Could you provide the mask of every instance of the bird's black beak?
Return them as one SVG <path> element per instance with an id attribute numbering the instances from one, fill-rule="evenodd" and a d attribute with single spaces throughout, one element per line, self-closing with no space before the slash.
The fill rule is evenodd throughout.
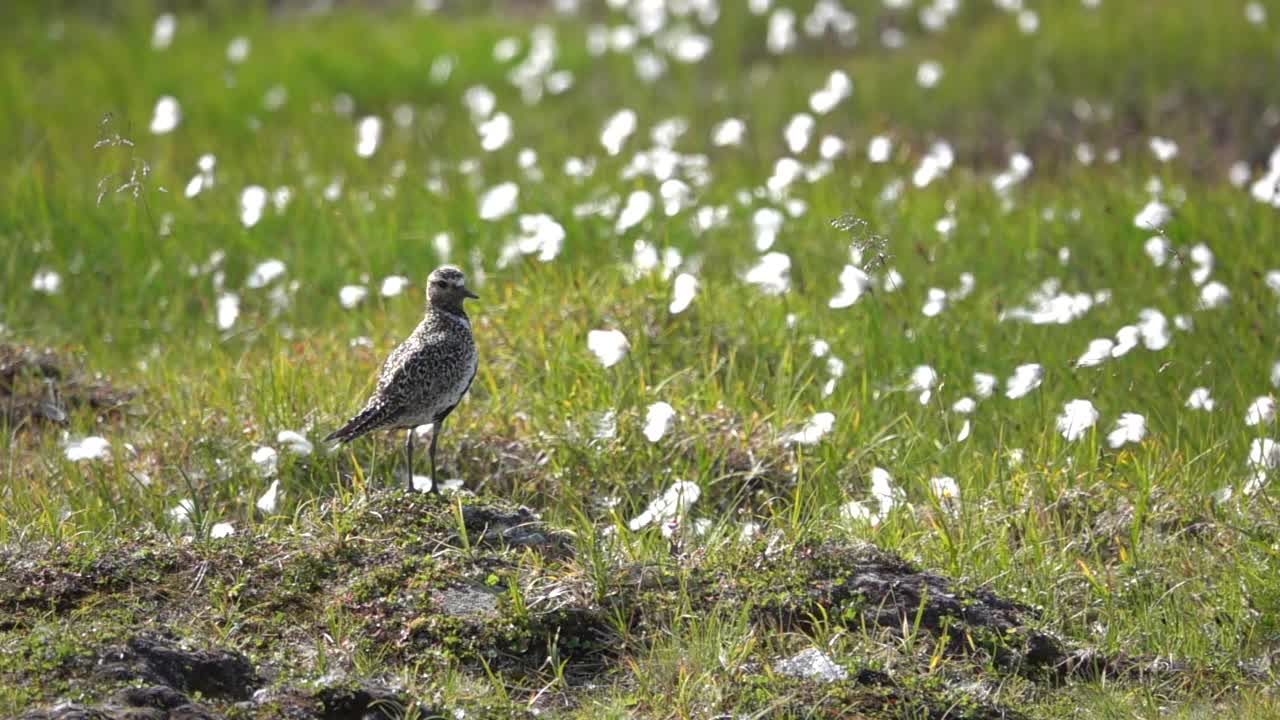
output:
<path id="1" fill-rule="evenodd" d="M 472 299 L 479 299 L 479 296 L 469 289 L 470 288 L 463 287 L 462 290 L 464 297 Z"/>

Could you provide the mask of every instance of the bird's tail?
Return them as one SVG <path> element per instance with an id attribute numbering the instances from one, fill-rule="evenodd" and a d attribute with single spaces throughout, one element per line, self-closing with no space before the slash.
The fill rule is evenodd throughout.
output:
<path id="1" fill-rule="evenodd" d="M 344 426 L 325 437 L 324 442 L 336 441 L 346 443 L 377 429 L 383 426 L 387 413 L 386 405 L 370 405 L 347 422 Z"/>

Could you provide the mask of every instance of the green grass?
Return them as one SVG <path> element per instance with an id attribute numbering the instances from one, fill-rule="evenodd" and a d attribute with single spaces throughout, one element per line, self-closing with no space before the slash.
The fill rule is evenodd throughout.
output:
<path id="1" fill-rule="evenodd" d="M 419 320 L 424 277 L 440 262 L 432 238 L 444 231 L 482 298 L 470 306 L 483 361 L 469 400 L 451 417 L 440 446 L 446 476 L 530 507 L 579 535 L 578 571 L 600 578 L 631 564 L 712 566 L 732 554 L 745 521 L 788 539 L 866 540 L 937 571 L 1040 609 L 1043 629 L 1101 652 L 1173 657 L 1192 666 L 1184 682 L 1070 682 L 1060 686 L 983 672 L 995 701 L 1033 716 L 1273 715 L 1269 664 L 1279 638 L 1275 489 L 1244 495 L 1251 441 L 1276 435 L 1275 425 L 1245 426 L 1248 404 L 1269 392 L 1280 349 L 1280 300 L 1263 278 L 1280 267 L 1277 212 L 1227 182 L 1228 166 L 1243 159 L 1260 175 L 1275 138 L 1263 111 L 1280 100 L 1267 72 L 1280 57 L 1273 25 L 1249 25 L 1241 3 L 1113 1 L 1089 11 L 1076 2 L 1043 3 L 1035 35 L 986 2 L 971 2 L 938 34 L 876 2 L 857 2 L 859 44 L 801 38 L 797 50 L 776 58 L 763 49 L 766 20 L 725 1 L 707 60 L 641 83 L 628 54 L 588 55 L 586 26 L 623 16 L 506 15 L 497 9 L 438 15 L 352 9 L 326 14 L 243 12 L 223 3 L 180 13 L 172 48 L 150 48 L 153 7 L 21 9 L 0 35 L 0 245 L 0 342 L 55 347 L 136 396 L 115 420 L 81 408 L 65 428 L 0 427 L 0 544 L 100 549 L 140 528 L 204 537 L 217 521 L 280 538 L 309 525 L 319 511 L 335 529 L 350 521 L 330 499 L 400 482 L 400 437 L 365 439 L 337 453 L 295 458 L 275 441 L 279 430 L 298 430 L 315 443 L 359 407 L 382 358 Z M 727 711 L 797 713 L 813 687 L 741 669 L 816 644 L 850 667 L 875 666 L 921 685 L 921 697 L 971 671 L 951 658 L 932 663 L 907 641 L 842 625 L 772 636 L 732 606 L 690 616 L 678 592 L 658 626 L 632 637 L 592 691 L 561 685 L 570 716 L 706 717 Z M 837 68 L 853 78 L 853 95 L 818 123 L 801 162 L 813 164 L 822 135 L 840 136 L 851 149 L 824 179 L 789 189 L 807 208 L 786 221 L 774 248 L 792 259 L 790 293 L 771 298 L 741 280 L 757 259 L 750 218 L 768 199 L 738 200 L 771 176 L 788 121 Z M 656 123 L 675 116 L 689 124 L 675 150 L 706 156 L 709 179 L 688 210 L 666 218 L 653 176 L 621 177 Z M 1201 310 L 1189 270 L 1154 267 L 1133 220 L 1155 179 L 1176 213 L 1165 235 L 1183 253 L 1204 242 L 1217 258 L 1212 277 L 1231 289 L 1229 307 Z M 829 309 L 852 238 L 829 223 L 845 213 L 865 219 L 906 281 L 903 291 L 873 293 L 849 309 Z M 548 213 L 565 227 L 564 251 L 552 262 L 498 259 L 517 222 L 480 220 L 478 196 L 506 179 L 520 184 L 519 213 Z M 555 28 L 558 68 L 574 73 L 573 89 L 528 105 L 492 53 L 499 38 L 518 37 L 523 57 L 534 21 Z M 1136 322 L 1145 307 L 1192 319 L 1163 351 L 1138 348 L 1095 369 L 1071 367 L 1090 342 Z M 703 491 L 688 520 L 710 520 L 710 534 L 675 547 L 653 527 L 633 533 L 626 524 L 676 480 L 696 481 Z M 1067 292 L 1111 291 L 1111 299 L 1070 324 L 1038 326 L 999 320 L 1050 277 Z M 463 664 L 418 689 L 464 706 L 501 688 L 515 706 L 528 706 L 538 689 Z M 633 277 L 633 243 L 678 249 L 700 289 L 687 312 L 670 315 L 671 282 L 658 273 Z M 462 94 L 485 84 L 514 123 L 514 139 L 498 152 L 483 152 Z M 868 497 L 871 468 L 886 468 L 906 500 L 877 526 L 845 520 L 841 506 Z M 611 218 L 575 217 L 574 206 L 638 190 L 655 195 L 654 212 L 622 235 Z M 238 220 L 239 191 L 250 184 L 293 189 L 290 204 L 247 229 Z M 281 505 L 267 518 L 253 508 L 267 486 L 249 457 L 262 444 L 280 449 Z M 1073 398 L 1091 399 L 1102 418 L 1079 442 L 1065 441 L 1053 420 Z M 952 143 L 956 167 L 924 189 L 911 186 L 913 169 L 935 139 Z M 951 405 L 973 391 L 973 372 L 995 373 L 1002 389 L 977 405 L 967 442 Z M 619 365 L 604 369 L 586 347 L 591 329 L 621 329 L 632 348 Z M 597 142 L 604 121 L 624 106 L 637 112 L 639 128 L 615 158 Z M 989 181 L 1021 150 L 1036 167 L 1003 203 Z M 1145 441 L 1113 451 L 1104 437 L 1122 412 L 1145 415 Z M 835 413 L 836 425 L 816 446 L 797 448 L 782 441 L 820 410 Z M 1044 385 L 1018 401 L 1003 397 L 1003 381 L 1029 361 L 1045 367 Z M 968 271 L 975 289 L 934 318 L 921 314 L 927 288 L 955 289 Z M 667 436 L 653 444 L 641 434 L 647 405 L 662 400 L 679 413 Z M 110 439 L 110 460 L 67 461 L 65 442 L 88 435 Z M 381 116 L 384 141 L 371 159 L 355 155 L 357 118 Z M 177 96 L 184 117 L 172 134 L 147 132 L 159 96 Z M 217 156 L 216 184 L 190 200 L 182 192 L 205 152 Z M 748 124 L 741 148 L 711 147 L 711 127 L 732 115 Z M 941 382 L 926 405 L 904 389 L 915 366 L 933 367 Z M 192 626 L 190 636 L 242 648 L 252 643 L 232 626 Z M 270 257 L 288 268 L 268 289 L 245 288 L 246 275 Z M 962 499 L 953 514 L 932 497 L 930 478 L 954 476 Z M 725 206 L 725 224 L 699 234 L 689 224 L 696 206 Z M 217 297 L 237 292 L 241 315 L 229 331 L 216 327 Z M 866 144 L 880 132 L 896 139 L 891 163 L 868 164 Z M 810 351 L 821 339 L 846 368 L 826 397 L 827 362 Z M 940 61 L 945 75 L 932 91 L 914 84 L 920 61 Z M 1178 141 L 1178 158 L 1160 164 L 1146 146 L 1153 135 Z M 1218 402 L 1211 414 L 1184 408 L 1190 390 L 1204 385 Z M 337 302 L 344 284 L 368 285 L 369 298 L 350 311 Z M 31 278 L 44 269 L 61 273 L 60 293 L 35 293 Z M 889 52 L 875 38 L 886 23 L 906 32 L 906 47 Z M 379 297 L 381 279 L 399 273 L 414 283 L 402 296 Z M 568 157 L 595 159 L 591 178 L 568 178 L 562 169 Z M 0 689 L 0 712 L 48 696 Z M 244 64 L 226 60 L 227 43 L 243 34 L 252 46 Z M 617 437 L 593 439 L 596 416 L 616 412 Z M 1092 142 L 1100 161 L 1088 168 L 1073 160 L 1077 142 Z M 531 147 L 544 178 L 528 179 L 516 156 Z M 447 54 L 456 60 L 448 79 L 432 80 L 431 64 Z M 264 109 L 263 96 L 276 85 L 288 92 L 280 109 Z M 177 524 L 168 512 L 187 499 L 194 525 Z M 137 194 L 113 191 L 146 163 Z M 365 659 L 360 674 L 411 672 Z M 409 128 L 391 122 L 402 104 L 415 109 Z M 882 201 L 884 187 L 905 180 L 900 200 Z M 933 228 L 946 215 L 957 220 L 949 240 Z M 355 105 L 350 117 L 332 111 L 339 93 Z M 0 630 L 0 649 L 13 647 L 20 630 Z M 320 193 L 336 177 L 343 183 L 336 201 Z M 607 530 L 618 546 L 590 555 Z M 1072 114 L 1082 99 L 1096 110 L 1092 120 Z M 132 143 L 94 148 L 106 133 Z M 275 307 L 271 288 L 286 288 L 288 304 Z"/>

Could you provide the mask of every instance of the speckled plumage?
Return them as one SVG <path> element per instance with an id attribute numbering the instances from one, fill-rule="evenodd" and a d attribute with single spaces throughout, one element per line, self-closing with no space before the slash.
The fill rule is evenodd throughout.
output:
<path id="1" fill-rule="evenodd" d="M 476 297 L 465 285 L 465 279 L 461 271 L 451 266 L 443 266 L 432 273 L 428 281 L 426 315 L 408 338 L 392 351 L 383 365 L 376 390 L 359 413 L 341 428 L 327 436 L 326 441 L 348 442 L 369 433 L 381 430 L 409 429 L 406 450 L 410 488 L 412 483 L 413 428 L 425 424 L 433 424 L 430 452 L 433 490 L 438 486 L 435 468 L 436 439 L 443 423 L 469 389 L 478 368 L 478 355 L 469 319 L 463 308 L 463 299 Z"/>

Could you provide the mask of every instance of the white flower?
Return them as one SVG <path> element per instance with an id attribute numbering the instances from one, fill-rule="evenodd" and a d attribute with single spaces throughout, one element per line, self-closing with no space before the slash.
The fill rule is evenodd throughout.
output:
<path id="1" fill-rule="evenodd" d="M 1109 446 L 1114 449 L 1129 443 L 1139 443 L 1146 437 L 1146 421 L 1144 416 L 1136 413 L 1123 413 L 1118 420 L 1114 428 L 1107 436 Z"/>
<path id="2" fill-rule="evenodd" d="M 492 221 L 508 216 L 515 210 L 519 194 L 519 187 L 513 182 L 508 181 L 499 184 L 486 191 L 481 197 L 478 210 L 479 216 L 482 220 Z"/>
<path id="3" fill-rule="evenodd" d="M 262 512 L 269 515 L 275 512 L 277 506 L 279 491 L 279 480 L 273 480 L 267 490 L 256 502 L 256 507 Z"/>
<path id="4" fill-rule="evenodd" d="M 1263 470 L 1280 469 L 1280 443 L 1268 438 L 1256 438 L 1251 441 L 1248 463 L 1250 467 Z"/>
<path id="5" fill-rule="evenodd" d="M 920 365 L 913 369 L 907 388 L 907 392 L 919 392 L 918 398 L 921 405 L 927 404 L 931 398 L 934 386 L 938 383 L 939 377 L 935 370 L 927 365 Z"/>
<path id="6" fill-rule="evenodd" d="M 299 433 L 291 430 L 283 430 L 278 432 L 276 441 L 292 453 L 299 456 L 310 456 L 314 450 L 314 446 L 306 437 Z"/>
<path id="7" fill-rule="evenodd" d="M 787 436 L 787 442 L 804 445 L 816 445 L 820 439 L 833 429 L 835 421 L 835 415 L 830 412 L 818 412 L 810 419 L 803 428 Z"/>
<path id="8" fill-rule="evenodd" d="M 398 275 L 393 275 L 385 277 L 380 288 L 380 295 L 383 297 L 393 297 L 402 293 L 409 286 L 409 281 L 407 277 Z"/>
<path id="9" fill-rule="evenodd" d="M 593 330 L 588 333 L 588 349 L 597 356 L 605 368 L 610 367 L 618 363 L 626 354 L 630 348 L 629 342 L 623 333 L 617 330 Z"/>
<path id="10" fill-rule="evenodd" d="M 737 146 L 741 144 L 746 128 L 745 124 L 742 120 L 735 118 L 729 118 L 716 125 L 712 131 L 712 144 L 718 147 Z"/>
<path id="11" fill-rule="evenodd" d="M 261 477 L 271 477 L 275 475 L 277 470 L 278 454 L 274 448 L 267 446 L 261 446 L 254 450 L 251 456 L 251 460 L 256 467 L 258 472 Z"/>
<path id="12" fill-rule="evenodd" d="M 376 152 L 381 140 L 382 123 L 381 119 L 375 116 L 368 116 L 361 119 L 357 127 L 357 137 L 356 154 L 362 158 L 369 158 Z"/>
<path id="13" fill-rule="evenodd" d="M 368 290 L 365 286 L 359 285 L 346 285 L 340 289 L 339 296 L 340 305 L 345 309 L 351 309 L 362 303 L 368 294 Z"/>
<path id="14" fill-rule="evenodd" d="M 784 220 L 784 216 L 777 208 L 765 207 L 756 210 L 752 218 L 755 245 L 757 250 L 762 252 L 768 250 L 774 243 Z"/>
<path id="15" fill-rule="evenodd" d="M 1206 284 L 1201 288 L 1200 299 L 1200 306 L 1206 309 L 1214 309 L 1224 307 L 1229 303 L 1230 297 L 1230 292 L 1226 285 L 1218 281 L 1213 281 Z"/>
<path id="16" fill-rule="evenodd" d="M 993 394 L 998 384 L 998 379 L 994 375 L 983 372 L 976 372 L 973 376 L 975 391 L 979 398 L 988 398 Z"/>
<path id="17" fill-rule="evenodd" d="M 960 490 L 958 484 L 954 478 L 949 476 L 933 477 L 930 481 L 931 491 L 938 500 L 943 509 L 951 514 L 956 514 L 960 508 Z"/>
<path id="18" fill-rule="evenodd" d="M 1211 397 L 1209 389 L 1204 387 L 1196 387 L 1191 393 L 1186 402 L 1185 407 L 1191 409 L 1207 411 L 1213 411 L 1216 401 Z"/>
<path id="19" fill-rule="evenodd" d="M 284 263 L 277 259 L 269 259 L 257 265 L 246 280 L 246 286 L 251 289 L 258 289 L 264 287 L 285 273 L 286 267 Z"/>
<path id="20" fill-rule="evenodd" d="M 247 228 L 255 226 L 261 218 L 268 199 L 268 193 L 264 187 L 257 185 L 250 185 L 243 189 L 240 196 L 240 217 L 242 224 Z"/>
<path id="21" fill-rule="evenodd" d="M 176 128 L 181 120 L 181 110 L 178 101 L 171 96 L 166 95 L 159 98 L 155 106 L 149 130 L 154 134 L 167 134 Z"/>
<path id="22" fill-rule="evenodd" d="M 953 404 L 952 411 L 958 414 L 971 414 L 976 408 L 976 402 L 973 398 L 966 396 L 958 400 Z"/>
<path id="23" fill-rule="evenodd" d="M 893 486 L 890 474 L 884 469 L 880 467 L 874 467 L 871 473 L 871 497 L 876 500 L 879 506 L 878 518 L 882 520 L 899 504 L 905 501 L 905 492 L 900 488 Z"/>
<path id="24" fill-rule="evenodd" d="M 493 152 L 503 147 L 512 138 L 512 120 L 506 113 L 498 113 L 477 126 L 477 131 L 481 138 L 481 148 L 487 152 Z"/>
<path id="25" fill-rule="evenodd" d="M 521 235 L 518 241 L 519 250 L 525 254 L 537 253 L 539 262 L 548 262 L 556 258 L 561 251 L 566 234 L 562 225 L 549 215 L 545 214 L 521 215 L 519 221 Z"/>
<path id="26" fill-rule="evenodd" d="M 688 510 L 700 498 L 701 488 L 695 483 L 687 481 L 677 481 L 661 496 L 651 501 L 644 512 L 629 521 L 629 526 L 632 531 L 637 531 L 655 522 L 663 522 L 686 514 Z"/>
<path id="27" fill-rule="evenodd" d="M 637 125 L 637 117 L 635 112 L 629 109 L 623 109 L 616 113 L 607 120 L 600 136 L 600 141 L 609 156 L 615 156 L 619 153 L 623 144 L 635 130 Z"/>
<path id="28" fill-rule="evenodd" d="M 660 401 L 650 405 L 647 410 L 646 421 L 643 433 L 650 442 L 656 443 L 664 436 L 676 414 L 673 407 L 666 402 Z"/>
<path id="29" fill-rule="evenodd" d="M 1172 213 L 1169 207 L 1152 199 L 1135 217 L 1134 222 L 1137 227 L 1144 230 L 1155 230 L 1164 226 L 1172 218 Z"/>
<path id="30" fill-rule="evenodd" d="M 845 308 L 857 303 L 862 296 L 872 286 L 872 280 L 869 275 L 859 268 L 853 265 L 846 265 L 839 276 L 841 287 L 840 292 L 827 303 L 830 308 L 837 309 Z"/>
<path id="31" fill-rule="evenodd" d="M 32 282 L 32 289 L 37 292 L 44 294 L 51 295 L 56 294 L 60 291 L 62 279 L 58 272 L 50 270 L 40 270 L 34 276 Z"/>
<path id="32" fill-rule="evenodd" d="M 1017 366 L 1013 376 L 1006 382 L 1006 397 L 1013 399 L 1022 398 L 1040 386 L 1043 380 L 1044 372 L 1041 365 L 1034 363 Z"/>
<path id="33" fill-rule="evenodd" d="M 1099 338 L 1091 341 L 1086 351 L 1076 362 L 1076 367 L 1094 367 L 1101 364 L 1112 357 L 1111 353 L 1114 346 L 1113 341 L 1108 338 Z"/>
<path id="34" fill-rule="evenodd" d="M 71 443 L 66 447 L 65 455 L 68 460 L 75 462 L 90 460 L 100 460 L 107 459 L 110 454 L 110 443 L 104 438 L 97 436 L 90 436 Z"/>
<path id="35" fill-rule="evenodd" d="M 210 538 L 215 539 L 220 539 L 232 536 L 235 532 L 234 526 L 229 522 L 220 522 L 213 525 L 210 530 Z"/>
<path id="36" fill-rule="evenodd" d="M 236 294 L 227 292 L 220 295 L 217 300 L 216 307 L 216 323 L 219 330 L 229 330 L 235 323 L 238 318 L 240 312 L 239 307 L 239 299 Z"/>
<path id="37" fill-rule="evenodd" d="M 1062 414 L 1056 420 L 1057 429 L 1067 441 L 1073 442 L 1083 437 L 1087 430 L 1094 426 L 1099 417 L 1099 413 L 1090 401 L 1082 399 L 1075 399 L 1065 404 Z"/>
<path id="38" fill-rule="evenodd" d="M 1276 402 L 1274 398 L 1270 396 L 1260 396 L 1253 401 L 1247 410 L 1245 420 L 1246 425 L 1251 426 L 1255 426 L 1272 423 L 1276 415 Z"/>
<path id="39" fill-rule="evenodd" d="M 675 277 L 673 284 L 673 298 L 669 306 L 669 313 L 674 314 L 679 314 L 689 307 L 697 292 L 698 282 L 696 277 L 688 273 L 681 273 Z"/>
<path id="40" fill-rule="evenodd" d="M 629 194 L 626 204 L 620 212 L 615 225 L 615 231 L 619 234 L 625 233 L 629 229 L 637 225 L 645 219 L 653 207 L 653 198 L 649 192 L 642 190 L 636 190 Z"/>
<path id="41" fill-rule="evenodd" d="M 870 140 L 868 147 L 868 159 L 873 163 L 884 163 L 889 161 L 892 151 L 892 141 L 887 137 L 883 135 L 877 135 Z"/>
<path id="42" fill-rule="evenodd" d="M 758 263 L 747 272 L 744 278 L 746 282 L 759 286 L 764 293 L 772 295 L 780 295 L 786 293 L 790 287 L 790 273 L 791 261 L 788 255 L 778 252 L 770 252 L 761 257 Z"/>

